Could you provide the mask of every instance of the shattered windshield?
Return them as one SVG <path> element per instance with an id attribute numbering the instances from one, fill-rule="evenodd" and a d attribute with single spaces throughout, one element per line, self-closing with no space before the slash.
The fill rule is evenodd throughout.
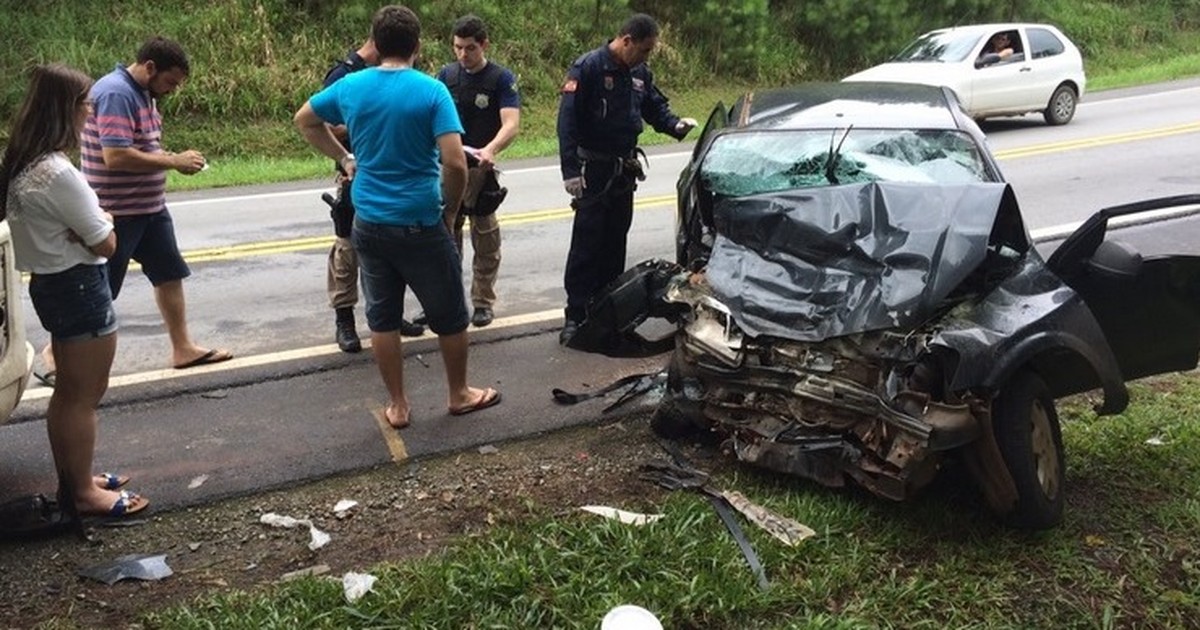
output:
<path id="1" fill-rule="evenodd" d="M 746 132 L 718 137 L 701 165 L 701 175 L 709 189 L 719 195 L 740 196 L 853 183 L 890 182 L 941 184 L 966 184 L 993 181 L 978 148 L 970 135 L 954 130 L 852 129 L 838 129 Z"/>
<path id="2" fill-rule="evenodd" d="M 906 46 L 901 52 L 891 59 L 892 62 L 936 62 L 951 63 L 963 61 L 972 51 L 979 38 L 979 33 L 967 33 L 952 30 L 925 34 Z"/>

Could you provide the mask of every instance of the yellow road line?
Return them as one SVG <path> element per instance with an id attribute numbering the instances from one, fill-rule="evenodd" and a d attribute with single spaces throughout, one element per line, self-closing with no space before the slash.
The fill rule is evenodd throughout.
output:
<path id="1" fill-rule="evenodd" d="M 999 160 L 1062 152 L 1070 150 L 1098 147 L 1141 140 L 1152 139 L 1188 133 L 1200 132 L 1200 122 L 1185 124 L 1153 129 L 1051 143 L 998 151 L 994 153 Z"/>
<path id="2" fill-rule="evenodd" d="M 334 236 L 322 236 L 295 239 L 241 244 L 220 247 L 191 250 L 183 253 L 185 260 L 190 263 L 210 262 L 286 253 L 323 250 L 329 248 L 333 241 Z M 571 217 L 574 211 L 567 207 L 554 209 L 542 210 L 499 216 L 500 225 L 517 225 Z M 653 208 L 669 204 L 674 204 L 676 196 L 672 194 L 644 198 L 635 201 L 634 210 Z"/>
<path id="3" fill-rule="evenodd" d="M 398 431 L 389 424 L 385 415 L 385 408 L 373 400 L 367 400 L 366 405 L 376 422 L 393 461 L 398 463 L 408 459 L 406 446 Z"/>

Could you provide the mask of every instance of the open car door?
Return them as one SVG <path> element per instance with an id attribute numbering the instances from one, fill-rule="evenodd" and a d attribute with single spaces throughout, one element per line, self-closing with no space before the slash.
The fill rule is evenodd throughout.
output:
<path id="1" fill-rule="evenodd" d="M 678 209 L 676 239 L 676 262 L 682 266 L 689 266 L 698 252 L 697 247 L 703 239 L 703 235 L 712 224 L 712 196 L 702 188 L 702 183 L 698 180 L 702 160 L 717 133 L 729 125 L 729 112 L 722 102 L 718 102 L 711 113 L 694 148 L 690 162 L 681 175 L 677 185 L 677 203 Z"/>
<path id="2" fill-rule="evenodd" d="M 1169 255 L 1154 253 L 1145 255 L 1136 248 L 1113 237 L 1107 230 L 1110 218 L 1127 217 L 1167 209 L 1200 204 L 1200 195 L 1184 195 L 1150 200 L 1104 209 L 1091 217 L 1064 241 L 1050 257 L 1047 265 L 1083 298 L 1102 328 L 1126 381 L 1154 374 L 1195 369 L 1200 351 L 1200 256 L 1187 254 Z"/>

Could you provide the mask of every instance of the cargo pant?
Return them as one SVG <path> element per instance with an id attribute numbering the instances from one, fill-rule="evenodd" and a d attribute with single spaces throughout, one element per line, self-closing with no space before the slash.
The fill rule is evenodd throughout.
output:
<path id="1" fill-rule="evenodd" d="M 482 168 L 471 168 L 468 172 L 468 180 L 462 209 L 453 216 L 447 216 L 446 220 L 461 258 L 463 251 L 463 232 L 469 217 L 470 237 L 474 254 L 472 264 L 471 304 L 476 308 L 493 308 L 496 301 L 495 285 L 501 260 L 501 239 L 498 219 L 496 213 L 480 216 L 468 216 L 471 207 L 473 208 L 483 183 Z"/>
<path id="2" fill-rule="evenodd" d="M 331 308 L 335 309 L 355 306 L 358 301 L 358 260 L 349 238 L 341 237 L 336 237 L 329 254 L 327 269 L 327 288 Z"/>

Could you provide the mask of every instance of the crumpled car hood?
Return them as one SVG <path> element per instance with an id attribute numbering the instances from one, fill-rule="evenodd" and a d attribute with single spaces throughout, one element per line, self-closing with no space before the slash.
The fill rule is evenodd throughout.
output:
<path id="1" fill-rule="evenodd" d="M 1014 255 L 1027 252 L 1029 243 L 1013 194 L 1006 183 L 982 183 L 957 186 L 875 182 L 717 200 L 712 211 L 716 237 L 707 268 L 707 278 L 715 296 L 726 306 L 742 331 L 752 336 L 765 335 L 806 342 L 881 329 L 914 327 L 934 314 L 937 307 L 987 259 L 994 230 L 1005 233 Z"/>

